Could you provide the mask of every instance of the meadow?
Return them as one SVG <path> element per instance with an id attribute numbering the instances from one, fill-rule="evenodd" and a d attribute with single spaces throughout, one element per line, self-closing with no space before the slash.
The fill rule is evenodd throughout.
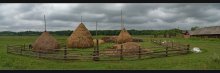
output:
<path id="1" fill-rule="evenodd" d="M 214 38 L 208 38 L 204 39 L 200 38 L 191 38 L 187 39 L 181 38 L 156 38 L 154 39 L 172 40 L 176 42 L 189 44 L 191 45 L 190 50 L 194 47 L 198 47 L 203 51 L 200 53 L 192 53 L 184 55 L 176 56 L 165 57 L 148 59 L 139 60 L 127 61 L 128 60 L 115 61 L 72 61 L 54 60 L 42 59 L 34 57 L 29 57 L 11 54 L 7 54 L 6 51 L 6 45 L 9 44 L 29 44 L 35 41 L 38 36 L 0 36 L 0 69 L 3 70 L 56 70 L 190 70 L 194 69 L 199 70 L 219 70 L 220 68 L 220 39 Z M 132 36 L 144 39 L 144 42 L 139 43 L 144 47 L 154 46 L 155 45 L 150 42 L 151 37 L 144 35 L 143 35 Z M 55 36 L 56 39 L 61 43 L 65 43 L 68 36 Z M 111 46 L 113 44 L 106 43 L 101 46 L 101 48 L 104 48 L 108 46 Z M 96 37 L 99 38 L 103 36 L 101 36 Z"/>

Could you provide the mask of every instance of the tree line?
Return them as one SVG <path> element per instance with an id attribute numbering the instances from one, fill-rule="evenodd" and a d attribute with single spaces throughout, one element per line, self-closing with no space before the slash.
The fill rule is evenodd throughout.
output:
<path id="1" fill-rule="evenodd" d="M 182 34 L 182 30 L 177 29 L 175 28 L 176 29 L 164 30 L 136 30 L 132 29 L 130 30 L 126 30 L 132 35 L 157 35 L 155 36 L 160 35 L 166 35 L 164 34 L 175 35 Z M 1 33 L 0 31 L 0 36 L 32 36 L 39 35 L 43 32 L 37 31 L 30 31 L 16 32 L 6 31 L 2 31 Z M 97 30 L 97 35 L 118 35 L 120 32 L 120 30 Z M 63 36 L 67 36 L 72 35 L 70 34 L 74 31 L 69 30 L 66 30 L 62 31 L 48 31 L 50 34 L 55 35 Z M 90 32 L 92 35 L 96 35 L 96 31 L 94 30 L 90 30 Z"/>

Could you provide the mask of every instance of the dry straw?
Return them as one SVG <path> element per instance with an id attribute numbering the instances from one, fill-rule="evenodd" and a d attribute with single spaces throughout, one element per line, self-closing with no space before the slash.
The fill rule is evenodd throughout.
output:
<path id="1" fill-rule="evenodd" d="M 117 43 L 121 44 L 122 43 L 131 42 L 132 41 L 132 37 L 131 36 L 127 31 L 125 28 L 123 28 L 120 33 L 118 37 L 117 38 Z"/>
<path id="2" fill-rule="evenodd" d="M 45 52 L 46 53 L 54 51 L 55 49 L 59 49 L 60 47 L 60 46 L 56 39 L 49 34 L 49 32 L 46 32 L 46 31 L 42 33 L 40 37 L 38 37 L 36 41 L 32 44 L 33 48 L 33 51 L 38 52 Z"/>
<path id="3" fill-rule="evenodd" d="M 78 27 L 76 29 L 70 36 L 67 40 L 67 47 L 70 48 L 88 48 L 93 47 L 94 44 L 92 36 L 88 29 L 87 29 L 83 23 L 80 23 Z"/>

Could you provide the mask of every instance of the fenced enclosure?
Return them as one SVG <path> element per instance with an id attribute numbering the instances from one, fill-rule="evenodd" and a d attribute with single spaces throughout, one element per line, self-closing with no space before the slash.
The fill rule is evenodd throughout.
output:
<path id="1" fill-rule="evenodd" d="M 54 50 L 54 52 L 50 53 L 34 52 L 30 46 L 29 44 L 17 45 L 7 45 L 7 53 L 15 54 L 20 55 L 35 57 L 40 58 L 50 59 L 69 60 L 83 60 L 87 61 L 92 60 L 97 61 L 101 61 L 124 60 L 134 60 L 151 58 L 162 57 L 172 56 L 177 55 L 181 55 L 189 53 L 190 44 L 182 44 L 174 42 L 165 42 L 162 40 L 157 40 L 151 39 L 151 43 L 157 44 L 157 46 L 142 48 L 139 46 L 138 50 L 129 50 L 133 52 L 129 52 L 126 48 L 123 48 L 123 45 L 119 45 L 122 47 L 119 49 L 111 49 L 99 48 L 99 46 L 100 45 L 96 44 L 93 49 L 85 49 L 67 48 L 62 42 L 61 47 L 62 48 Z M 159 49 L 157 50 L 146 50 L 148 49 Z"/>

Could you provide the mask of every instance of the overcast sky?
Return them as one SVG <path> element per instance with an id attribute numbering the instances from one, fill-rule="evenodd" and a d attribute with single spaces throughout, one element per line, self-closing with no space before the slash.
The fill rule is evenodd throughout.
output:
<path id="1" fill-rule="evenodd" d="M 116 29 L 119 30 L 121 25 L 120 21 L 121 8 L 123 11 L 123 15 L 125 26 L 128 29 L 144 30 L 157 29 L 167 29 L 178 28 L 185 30 L 189 30 L 191 27 L 196 26 L 202 27 L 209 26 L 220 26 L 220 3 L 195 3 L 197 4 L 191 3 L 65 3 L 31 3 L 27 4 L 23 3 L 14 3 L 8 4 L 3 2 L 0 6 L 0 31 L 25 31 L 29 30 L 34 31 L 44 31 L 44 26 L 43 15 L 46 14 L 47 26 L 47 31 L 69 30 L 73 30 L 77 27 L 81 20 L 81 16 L 86 27 L 90 30 L 95 30 L 95 21 L 98 21 L 98 30 L 112 30 Z"/>

